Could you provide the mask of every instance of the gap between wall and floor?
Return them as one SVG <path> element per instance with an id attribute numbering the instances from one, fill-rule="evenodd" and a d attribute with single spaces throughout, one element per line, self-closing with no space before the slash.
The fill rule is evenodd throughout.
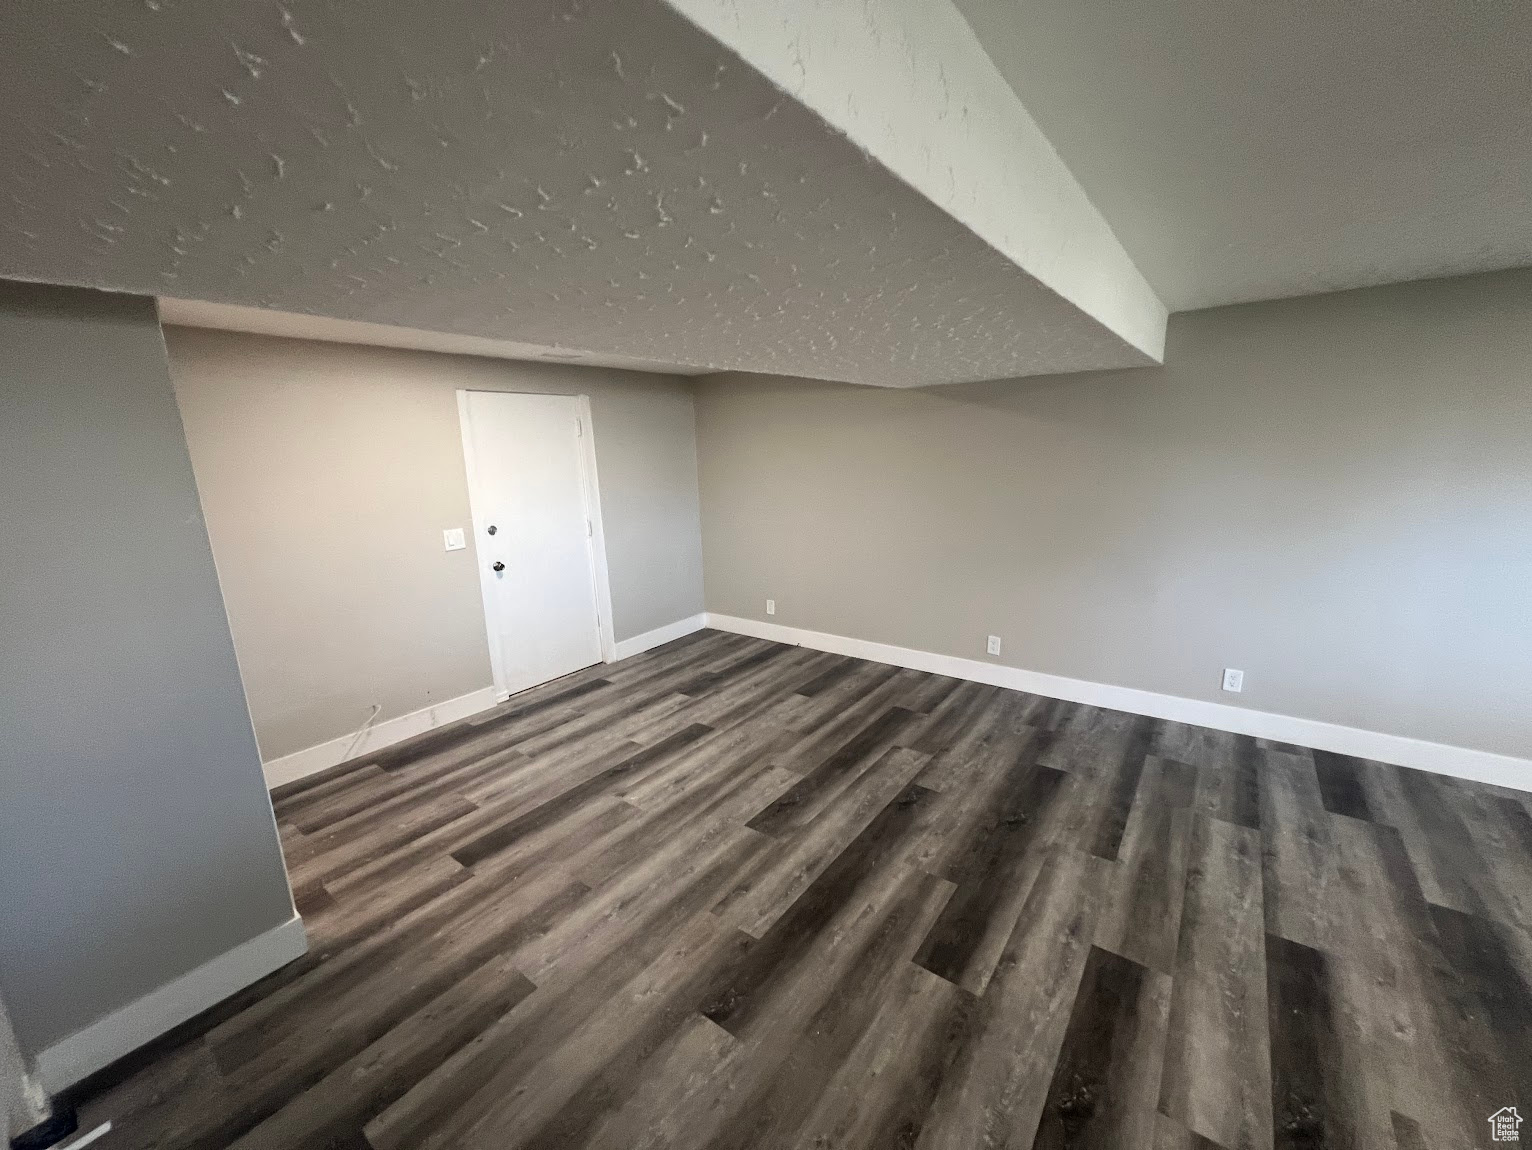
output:
<path id="1" fill-rule="evenodd" d="M 707 627 L 724 631 L 1085 704 L 1318 749 L 1520 790 L 1532 790 L 1532 760 L 1221 704 L 1066 677 L 728 615 L 701 613 L 616 643 L 615 659 L 624 659 Z M 347 735 L 263 764 L 269 788 L 279 786 L 487 709 L 502 700 L 489 687 L 366 728 L 360 735 Z"/>

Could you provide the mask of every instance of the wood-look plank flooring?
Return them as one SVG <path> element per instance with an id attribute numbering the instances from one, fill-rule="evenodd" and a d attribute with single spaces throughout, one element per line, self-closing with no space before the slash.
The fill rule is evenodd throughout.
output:
<path id="1" fill-rule="evenodd" d="M 1138 1148 L 1467 1147 L 1486 1144 L 1488 1115 L 1509 1104 L 1532 1117 L 1532 805 L 1517 792 L 710 631 L 528 692 L 484 714 L 281 789 L 274 798 L 291 876 L 312 939 L 309 955 L 96 1078 L 81 1091 L 85 1123 L 114 1122 L 101 1147 L 386 1150 L 600 1147 Z"/>

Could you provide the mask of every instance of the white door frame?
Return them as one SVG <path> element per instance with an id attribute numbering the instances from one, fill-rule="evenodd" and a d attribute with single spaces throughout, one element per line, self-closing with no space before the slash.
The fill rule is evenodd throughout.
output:
<path id="1" fill-rule="evenodd" d="M 609 577 L 589 395 L 564 396 L 576 400 L 583 510 L 588 524 L 587 547 L 596 594 L 597 617 L 602 662 L 615 662 L 616 650 Z M 522 392 L 505 389 L 457 389 L 457 396 L 474 540 L 474 553 L 485 615 L 486 637 L 490 653 L 494 691 L 497 700 L 508 699 L 507 681 L 498 643 L 499 626 L 497 600 L 488 567 L 479 560 L 479 543 L 488 525 L 476 500 L 474 453 L 468 399 L 470 392 L 527 395 L 565 395 L 561 393 Z"/>

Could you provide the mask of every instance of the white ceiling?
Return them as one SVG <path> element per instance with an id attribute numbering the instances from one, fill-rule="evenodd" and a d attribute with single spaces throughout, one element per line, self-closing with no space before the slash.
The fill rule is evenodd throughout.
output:
<path id="1" fill-rule="evenodd" d="M 1158 293 L 1175 310 L 1532 263 L 1532 4 L 1522 0 L 1177 0 L 1125 4 L 1115 0 L 956 0 L 986 49 Z"/>
<path id="2" fill-rule="evenodd" d="M 1162 359 L 1168 312 L 950 0 L 665 0 L 852 141 L 876 161 L 999 252 L 1156 361 Z"/>
<path id="3" fill-rule="evenodd" d="M 493 353 L 706 371 L 761 371 L 898 386 L 1151 363 L 1161 353 L 1165 306 L 1180 309 L 1532 263 L 1532 5 L 1518 0 L 1264 3 L 1207 0 L 1131 5 L 1085 0 L 777 0 L 404 0 L 361 6 L 330 0 L 83 0 L 0 6 L 0 276 L 88 285 L 230 306 L 198 313 L 250 326 L 249 308 L 410 330 L 409 340 L 478 341 Z"/>
<path id="4" fill-rule="evenodd" d="M 552 357 L 675 365 L 687 371 L 737 369 L 903 386 L 1151 362 L 1150 357 L 997 250 L 659 0 L 447 0 L 360 4 L 305 0 L 212 3 L 195 0 L 87 0 L 0 6 L 0 274 L 512 341 Z"/>

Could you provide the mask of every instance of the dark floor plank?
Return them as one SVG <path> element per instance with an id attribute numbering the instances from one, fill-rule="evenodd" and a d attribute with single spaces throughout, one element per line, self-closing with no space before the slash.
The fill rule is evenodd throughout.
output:
<path id="1" fill-rule="evenodd" d="M 1235 734 L 1167 720 L 1159 723 L 1153 753 L 1159 756 L 1186 763 L 1200 769 L 1223 769 L 1233 762 Z"/>
<path id="2" fill-rule="evenodd" d="M 969 682 L 962 684 L 931 712 L 911 746 L 915 749 L 934 754 L 957 746 L 965 739 L 982 737 L 988 726 L 998 719 L 998 704 L 1004 699 L 1004 692 L 997 687 Z"/>
<path id="3" fill-rule="evenodd" d="M 1326 891 L 1330 881 L 1333 852 L 1330 817 L 1323 803 L 1314 764 L 1310 757 L 1270 751 L 1265 755 L 1262 791 L 1263 892 L 1266 930 L 1271 934 L 1320 950 L 1326 946 Z"/>
<path id="4" fill-rule="evenodd" d="M 284 821 L 311 804 L 326 800 L 336 795 L 362 790 L 369 781 L 376 781 L 383 773 L 380 767 L 365 760 L 351 760 L 324 771 L 272 789 L 273 806 L 280 820 Z"/>
<path id="5" fill-rule="evenodd" d="M 698 1083 L 709 1079 L 718 1067 L 733 1059 L 742 1046 L 736 1038 L 701 1016 L 693 1014 L 674 1037 L 647 1065 L 637 1089 L 627 1093 L 616 1109 L 604 1114 L 583 1144 L 586 1150 L 636 1150 L 641 1147 L 671 1150 L 665 1139 L 670 1116 L 680 1112 L 695 1092 Z"/>
<path id="6" fill-rule="evenodd" d="M 1429 912 L 1446 963 L 1435 971 L 1442 996 L 1440 1022 L 1448 1039 L 1459 1052 L 1459 1092 L 1467 1113 L 1484 1112 L 1485 1118 L 1510 1100 L 1532 1098 L 1532 974 L 1512 941 L 1513 932 L 1484 919 L 1442 907 L 1431 907 Z"/>
<path id="7" fill-rule="evenodd" d="M 1452 1033 L 1438 972 L 1440 942 L 1396 828 L 1332 815 L 1334 877 L 1328 887 L 1328 992 L 1336 1015 L 1347 1023 L 1338 1029 L 1344 1074 L 1338 1081 L 1349 1095 L 1348 1114 L 1360 1145 L 1385 1145 L 1392 1136 L 1392 1112 L 1406 1113 L 1419 1122 L 1428 1145 L 1459 1146 L 1480 1118 L 1470 1115 L 1461 1077 L 1453 1068 L 1461 1055 L 1452 1051 Z"/>
<path id="8" fill-rule="evenodd" d="M 905 844 L 906 836 L 919 817 L 922 806 L 932 802 L 933 793 L 910 783 L 897 793 L 760 936 L 761 945 L 749 951 L 748 960 L 737 967 L 698 1004 L 701 1014 L 736 1035 L 757 1013 L 769 987 L 815 939 L 877 869 L 884 867 Z"/>
<path id="9" fill-rule="evenodd" d="M 742 870 L 716 908 L 721 918 L 760 938 L 827 869 L 841 860 L 848 845 L 877 835 L 881 850 L 907 847 L 907 822 L 917 819 L 930 804 L 930 792 L 911 783 L 924 765 L 925 757 L 904 747 L 888 751 L 789 843 L 760 851 L 747 869 Z"/>
<path id="10" fill-rule="evenodd" d="M 1235 755 L 1229 772 L 1231 794 L 1229 808 L 1229 819 L 1237 825 L 1260 830 L 1261 792 L 1260 782 L 1264 769 L 1265 756 L 1252 736 L 1238 735 L 1235 739 Z"/>
<path id="11" fill-rule="evenodd" d="M 978 718 L 973 726 L 939 754 L 933 756 L 918 780 L 922 786 L 939 791 L 961 792 L 975 789 L 990 790 L 996 775 L 1006 772 L 1009 765 L 1027 756 L 1038 760 L 1047 754 L 1056 740 L 1055 733 L 1016 721 L 1013 708 L 1007 708 L 1005 697 L 1000 697 Z M 917 744 L 924 741 L 922 736 L 912 741 Z"/>
<path id="12" fill-rule="evenodd" d="M 1261 846 L 1258 832 L 1198 814 L 1192 823 L 1187 886 L 1183 902 L 1160 1109 L 1190 1129 L 1227 1147 L 1271 1147 L 1272 1143 L 1271 1096 L 1263 913 L 1261 895 Z"/>
<path id="13" fill-rule="evenodd" d="M 975 1007 L 973 998 L 950 983 L 913 964 L 899 970 L 882 998 L 878 1016 L 838 1068 L 799 1133 L 798 1145 L 810 1147 L 843 1147 L 852 1150 L 881 1150 L 912 1147 L 953 1054 L 953 1036 L 964 1033 L 963 1018 Z"/>
<path id="14" fill-rule="evenodd" d="M 1276 1150 L 1306 1150 L 1316 1146 L 1346 1148 L 1359 1146 L 1352 1116 L 1348 1114 L 1343 1089 L 1347 1069 L 1341 1062 L 1336 1030 L 1341 1021 L 1334 1009 L 1329 990 L 1330 979 L 1325 956 L 1316 949 L 1267 933 L 1268 1019 L 1271 1048 L 1273 1139 Z"/>
<path id="15" fill-rule="evenodd" d="M 535 884 L 498 890 L 494 898 L 478 898 L 429 934 L 380 951 L 382 962 L 364 972 L 353 965 L 344 981 L 337 978 L 322 980 L 329 993 L 309 993 L 303 1013 L 282 1012 L 260 1027 L 210 1035 L 210 1043 L 225 1073 L 238 1069 L 241 1078 L 256 1083 L 268 1077 L 283 1082 L 300 1066 L 315 1067 L 352 1055 L 493 956 L 548 931 L 589 893 L 581 884 L 561 884 L 557 875 L 546 875 Z"/>
<path id="16" fill-rule="evenodd" d="M 872 761 L 896 743 L 917 717 L 916 713 L 901 707 L 890 707 L 860 729 L 825 759 L 810 769 L 794 787 L 749 821 L 750 828 L 775 837 L 805 825 L 827 805 L 829 801 Z M 787 756 L 784 761 L 791 768 L 795 761 Z"/>
<path id="17" fill-rule="evenodd" d="M 1099 874 L 1105 863 L 1084 851 L 1060 847 L 1038 874 L 984 997 L 949 1022 L 950 1057 L 928 1112 L 919 1119 L 917 1146 L 925 1150 L 962 1150 L 985 1145 L 1028 1145 L 1036 1131 L 1090 947 L 1090 941 L 1099 909 Z"/>
<path id="18" fill-rule="evenodd" d="M 858 666 L 857 661 L 848 657 L 837 657 L 833 663 L 807 682 L 797 687 L 796 693 L 809 697 L 814 697 L 840 682 L 852 673 Z"/>
<path id="19" fill-rule="evenodd" d="M 910 686 L 899 704 L 922 715 L 931 715 L 964 685 L 964 680 L 938 675 L 910 671 L 906 673 Z"/>
<path id="20" fill-rule="evenodd" d="M 756 943 L 747 936 L 721 929 L 708 915 L 700 914 L 688 921 L 651 963 L 611 995 L 604 1006 L 545 1053 L 517 1082 L 516 1089 L 490 1105 L 472 1126 L 455 1133 L 444 1145 L 512 1150 L 582 1146 L 594 1129 L 642 1086 L 645 1068 L 679 1042 L 695 1012 L 696 999 L 710 980 Z"/>
<path id="21" fill-rule="evenodd" d="M 365 1127 L 376 1150 L 425 1150 L 428 1146 L 453 1146 L 462 1133 L 494 1111 L 513 1084 L 532 1074 L 547 1056 L 603 1010 L 608 1001 L 666 950 L 691 922 L 710 932 L 714 924 L 701 918 L 725 877 L 747 857 L 755 845 L 739 834 L 714 834 L 692 842 L 674 842 L 643 867 L 633 869 L 547 934 L 516 952 L 516 966 L 538 986 L 536 991 L 471 1043 L 444 1061 Z M 662 875 L 666 879 L 655 900 L 640 898 L 640 892 L 654 890 Z"/>
<path id="22" fill-rule="evenodd" d="M 1532 1096 L 1532 808 L 1521 792 L 723 633 L 703 631 L 622 662 L 588 668 L 417 738 L 277 790 L 273 804 L 311 951 L 73 1091 L 86 1125 L 114 1121 L 100 1150 L 220 1150 L 230 1144 L 322 1150 L 460 1150 L 587 1146 L 613 1150 L 775 1146 L 856 1148 L 1104 1145 L 1172 1150 L 1238 1150 L 1266 1146 L 1480 1146 L 1488 1113 Z"/>
<path id="23" fill-rule="evenodd" d="M 692 724 L 666 739 L 647 748 L 634 747 L 605 770 L 525 813 L 498 825 L 449 853 L 460 863 L 470 867 L 505 849 L 518 840 L 561 819 L 610 787 L 617 779 L 630 776 L 654 761 L 660 761 L 694 743 L 713 729 L 699 724 Z"/>
<path id="24" fill-rule="evenodd" d="M 1369 821 L 1373 816 L 1367 797 L 1363 774 L 1366 768 L 1361 760 L 1327 751 L 1313 751 L 1313 758 L 1325 809 L 1332 813 Z"/>
<path id="25" fill-rule="evenodd" d="M 1161 1066 L 1171 990 L 1171 978 L 1098 948 L 1091 948 L 1035 1138 L 1033 1150 L 1098 1147 L 1102 1150 L 1153 1150 Z"/>
<path id="26" fill-rule="evenodd" d="M 445 793 L 416 804 L 407 804 L 390 812 L 389 817 L 368 828 L 365 834 L 352 838 L 343 838 L 290 867 L 290 878 L 301 885 L 317 879 L 326 884 L 333 894 L 342 888 L 330 885 L 332 880 L 380 856 L 407 850 L 438 832 L 463 824 L 479 813 L 479 806 L 461 794 Z"/>
<path id="27" fill-rule="evenodd" d="M 363 1125 L 443 1060 L 536 989 L 505 956 L 498 956 L 449 986 L 440 996 L 406 1018 L 231 1145 L 233 1150 L 299 1150 L 331 1144 L 346 1136 L 361 1138 Z"/>
<path id="28" fill-rule="evenodd" d="M 1024 751 L 1021 764 L 1015 765 L 981 821 L 969 830 L 962 850 L 945 873 L 958 887 L 916 953 L 915 963 L 974 994 L 982 994 L 1006 942 L 1028 886 L 1022 879 L 1028 855 L 1067 776 L 1038 764 Z"/>
<path id="29" fill-rule="evenodd" d="M 1042 763 L 1067 773 L 1079 781 L 1071 796 L 1075 806 L 1071 837 L 1083 848 L 1100 858 L 1116 861 L 1154 740 L 1157 721 L 1139 716 L 1119 716 L 1109 722 L 1102 711 L 1081 708 L 1064 727 L 1054 730 L 1055 741 L 1039 758 Z"/>
<path id="30" fill-rule="evenodd" d="M 1102 803 L 1102 816 L 1095 828 L 1093 837 L 1088 847 L 1090 853 L 1107 860 L 1117 860 L 1122 837 L 1139 785 L 1140 778 L 1155 735 L 1155 722 L 1141 717 L 1133 726 L 1132 732 L 1125 742 L 1119 759 L 1110 771 L 1110 781 Z"/>
<path id="31" fill-rule="evenodd" d="M 748 1053 L 748 1071 L 737 1076 L 719 1075 L 720 1086 L 726 1084 L 728 1105 L 708 1107 L 713 1115 L 730 1114 L 703 1139 L 694 1139 L 703 1124 L 689 1120 L 686 1133 L 674 1139 L 676 1145 L 706 1145 L 714 1150 L 742 1150 L 797 1144 L 798 1132 L 838 1068 L 853 1051 L 875 1018 L 878 1003 L 896 971 L 905 968 L 916 941 L 932 922 L 951 893 L 949 884 L 932 876 L 891 867 L 877 870 L 860 890 L 860 905 L 849 905 L 829 928 L 816 934 L 817 943 L 788 974 L 785 970 L 759 989 L 757 1000 L 764 1009 L 729 1016 Z"/>
<path id="32" fill-rule="evenodd" d="M 1123 844 L 1122 861 L 1111 866 L 1104 876 L 1103 906 L 1095 937 L 1096 945 L 1159 972 L 1171 975 L 1175 971 L 1193 817 L 1192 811 L 1147 801 L 1140 804 Z"/>
<path id="33" fill-rule="evenodd" d="M 1192 807 L 1195 803 L 1200 773 L 1197 767 L 1187 763 L 1157 755 L 1151 755 L 1146 758 L 1136 801 L 1164 808 L 1179 809 Z"/>

